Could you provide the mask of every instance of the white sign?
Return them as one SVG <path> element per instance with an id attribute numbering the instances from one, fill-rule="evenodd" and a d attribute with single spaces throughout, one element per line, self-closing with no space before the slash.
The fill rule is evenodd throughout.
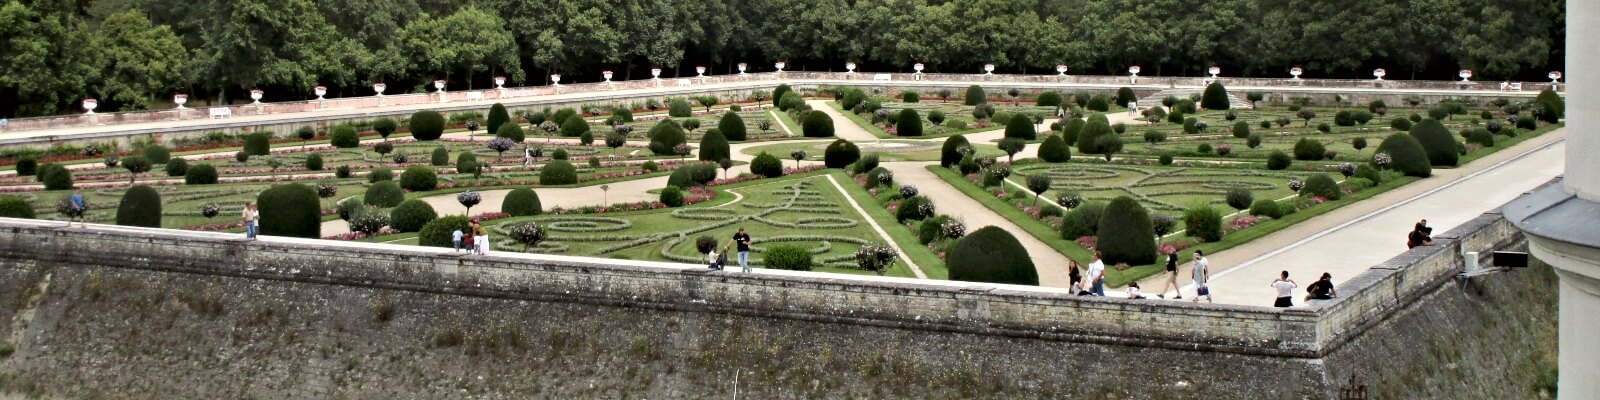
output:
<path id="1" fill-rule="evenodd" d="M 874 74 L 873 80 L 878 81 L 892 81 L 892 75 L 885 73 Z"/>
<path id="2" fill-rule="evenodd" d="M 209 108 L 209 115 L 211 119 L 228 118 L 232 116 L 231 109 L 226 107 L 218 107 L 214 108 Z"/>

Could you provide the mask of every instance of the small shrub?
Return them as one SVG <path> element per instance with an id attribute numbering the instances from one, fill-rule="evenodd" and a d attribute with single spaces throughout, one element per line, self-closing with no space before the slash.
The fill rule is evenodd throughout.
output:
<path id="1" fill-rule="evenodd" d="M 1056 91 L 1043 91 L 1036 99 L 1036 105 L 1043 107 L 1059 107 L 1062 103 L 1063 99 L 1060 93 Z"/>
<path id="2" fill-rule="evenodd" d="M 1076 207 L 1063 218 L 1061 229 L 1062 238 L 1069 240 L 1075 240 L 1084 236 L 1095 236 L 1106 207 L 1105 203 L 1095 202 L 1087 202 Z"/>
<path id="3" fill-rule="evenodd" d="M 270 154 L 270 144 L 271 134 L 267 132 L 258 132 L 247 135 L 245 138 L 242 151 L 248 155 L 266 155 Z"/>
<path id="4" fill-rule="evenodd" d="M 432 167 L 422 166 L 413 166 L 408 168 L 401 174 L 400 184 L 402 188 L 413 192 L 417 192 L 434 190 L 437 186 L 438 180 L 437 175 Z M 419 222 L 419 228 L 421 224 L 427 221 Z"/>
<path id="5" fill-rule="evenodd" d="M 683 206 L 685 201 L 682 191 L 678 186 L 669 184 L 660 192 L 659 200 L 668 207 L 679 207 Z"/>
<path id="6" fill-rule="evenodd" d="M 429 222 L 437 218 L 437 214 L 431 205 L 420 199 L 411 199 L 403 202 L 389 212 L 389 226 L 393 229 L 400 232 L 416 232 Z"/>
<path id="7" fill-rule="evenodd" d="M 165 171 L 169 177 L 181 177 L 186 175 L 189 168 L 187 160 L 180 158 L 172 158 L 166 162 Z"/>
<path id="8" fill-rule="evenodd" d="M 353 126 L 346 124 L 341 124 L 333 127 L 330 132 L 329 137 L 330 145 L 339 148 L 355 148 L 360 146 L 360 140 L 358 134 Z"/>
<path id="9" fill-rule="evenodd" d="M 216 184 L 218 181 L 218 173 L 214 166 L 210 164 L 198 164 L 188 168 L 188 170 L 185 175 L 185 184 L 196 185 Z"/>
<path id="10" fill-rule="evenodd" d="M 1269 199 L 1258 200 L 1251 204 L 1249 214 L 1255 216 L 1262 216 L 1276 219 L 1281 218 L 1284 214 L 1277 201 Z"/>
<path id="11" fill-rule="evenodd" d="M 779 177 L 783 175 L 783 169 L 781 160 L 774 156 L 766 152 L 762 152 L 752 159 L 750 166 L 750 171 L 755 174 L 769 178 Z"/>
<path id="12" fill-rule="evenodd" d="M 1407 133 L 1396 133 L 1385 139 L 1377 148 L 1377 152 L 1388 156 L 1390 160 L 1389 167 L 1408 176 L 1426 177 L 1431 175 L 1431 164 L 1428 158 L 1428 153 L 1417 139 Z M 1374 166 L 1378 166 L 1375 157 Z"/>
<path id="13" fill-rule="evenodd" d="M 429 141 L 436 140 L 443 134 L 445 123 L 444 117 L 436 111 L 425 110 L 413 113 L 409 121 L 409 128 L 413 138 L 419 141 Z"/>
<path id="14" fill-rule="evenodd" d="M 859 160 L 861 156 L 859 148 L 851 142 L 840 138 L 828 146 L 825 150 L 824 158 L 825 164 L 828 168 L 843 168 Z"/>
<path id="15" fill-rule="evenodd" d="M 1340 199 L 1342 192 L 1335 180 L 1325 173 L 1318 173 L 1307 178 L 1303 187 L 1298 193 L 1302 196 L 1320 196 L 1328 200 L 1336 200 Z"/>
<path id="16" fill-rule="evenodd" d="M 576 167 L 569 162 L 564 160 L 555 160 L 545 165 L 540 171 L 539 180 L 539 184 L 544 186 L 576 184 L 578 180 Z"/>
<path id="17" fill-rule="evenodd" d="M 375 168 L 367 174 L 367 179 L 369 183 L 376 183 L 382 181 L 388 181 L 393 179 L 393 171 L 387 168 Z"/>
<path id="18" fill-rule="evenodd" d="M 398 206 L 404 199 L 404 192 L 398 184 L 391 180 L 386 180 L 372 184 L 367 190 L 363 199 L 365 204 L 385 208 Z"/>
<path id="19" fill-rule="evenodd" d="M 171 159 L 170 152 L 168 149 L 162 146 L 152 144 L 142 149 L 142 155 L 153 164 L 165 164 Z"/>
<path id="20" fill-rule="evenodd" d="M 31 219 L 36 218 L 36 214 L 28 200 L 15 196 L 6 195 L 0 197 L 0 217 Z"/>
<path id="21" fill-rule="evenodd" d="M 1301 138 L 1295 145 L 1293 150 L 1295 159 L 1305 161 L 1311 161 L 1323 159 L 1326 149 L 1324 145 L 1319 141 L 1311 138 Z"/>
<path id="22" fill-rule="evenodd" d="M 814 267 L 811 253 L 805 248 L 798 245 L 788 244 L 779 244 L 767 248 L 763 253 L 763 264 L 770 268 L 785 270 L 808 271 Z"/>
<path id="23" fill-rule="evenodd" d="M 688 101 L 682 98 L 674 98 L 669 101 L 669 116 L 676 118 L 687 118 L 692 116 L 692 108 Z"/>
<path id="24" fill-rule="evenodd" d="M 1012 118 L 1007 123 L 1004 133 L 1004 137 L 1009 138 L 1017 138 L 1025 140 L 1035 140 L 1037 135 L 1033 121 L 1029 118 Z"/>
<path id="25" fill-rule="evenodd" d="M 1183 218 L 1187 236 L 1198 238 L 1204 242 L 1215 242 L 1221 240 L 1223 233 L 1222 214 L 1216 209 L 1208 205 L 1202 205 L 1185 210 Z"/>
<path id="26" fill-rule="evenodd" d="M 1016 238 L 1009 233 L 997 227 L 988 226 L 970 233 L 955 242 L 947 253 L 947 263 L 950 279 L 961 281 L 1029 285 L 1038 285 L 1039 281 L 1036 269 L 1026 250 Z"/>
<path id="27" fill-rule="evenodd" d="M 903 200 L 900 205 L 896 210 L 896 218 L 898 222 L 903 223 L 907 221 L 918 221 L 935 215 L 935 209 L 932 200 L 924 196 L 918 195 Z"/>
<path id="28" fill-rule="evenodd" d="M 1174 158 L 1172 154 L 1167 152 L 1163 152 L 1158 157 L 1158 161 L 1160 164 L 1165 166 L 1170 165 L 1174 162 Z"/>
<path id="29" fill-rule="evenodd" d="M 1057 135 L 1051 135 L 1043 141 L 1038 150 L 1038 157 L 1042 160 L 1053 163 L 1068 162 L 1071 158 L 1071 148 L 1061 136 Z"/>
<path id="30" fill-rule="evenodd" d="M 37 171 L 38 164 L 36 158 L 30 155 L 26 155 L 19 158 L 16 164 L 15 168 L 17 176 L 33 176 Z"/>
<path id="31" fill-rule="evenodd" d="M 871 153 L 862 157 L 856 162 L 852 164 L 852 172 L 857 174 L 864 173 L 879 168 L 880 159 L 877 153 Z"/>
<path id="32" fill-rule="evenodd" d="M 1267 166 L 1269 170 L 1282 170 L 1286 169 L 1291 165 L 1292 161 L 1289 155 L 1284 153 L 1281 151 L 1274 150 L 1267 158 Z M 1322 157 L 1319 153 L 1318 158 Z"/>
<path id="33" fill-rule="evenodd" d="M 1241 139 L 1249 137 L 1251 134 L 1250 128 L 1248 123 L 1243 121 L 1238 121 L 1233 125 L 1232 133 L 1235 138 L 1241 138 Z"/>
<path id="34" fill-rule="evenodd" d="M 978 85 L 972 85 L 965 91 L 964 105 L 974 106 L 988 102 L 983 88 Z"/>
<path id="35" fill-rule="evenodd" d="M 437 218 L 424 224 L 418 231 L 418 239 L 419 245 L 424 246 L 449 248 L 453 247 L 452 236 L 454 231 L 459 230 L 466 232 L 470 232 L 470 224 L 467 217 L 451 215 Z"/>
<path id="36" fill-rule="evenodd" d="M 944 142 L 941 148 L 941 152 L 940 165 L 947 168 L 960 162 L 964 155 L 959 151 L 963 148 L 970 148 L 971 146 L 968 140 L 962 135 L 955 135 L 947 138 Z"/>
<path id="37" fill-rule="evenodd" d="M 127 226 L 161 228 L 162 202 L 160 194 L 154 189 L 145 185 L 138 185 L 130 188 L 125 192 L 119 203 L 116 216 L 116 225 Z"/>
<path id="38" fill-rule="evenodd" d="M 503 200 L 501 210 L 506 213 L 512 216 L 524 216 L 537 215 L 542 213 L 542 206 L 538 195 L 530 188 L 524 187 L 520 187 L 510 191 Z"/>
<path id="39" fill-rule="evenodd" d="M 830 137 L 834 136 L 834 127 L 832 118 L 826 114 L 821 112 L 811 112 L 806 115 L 802 123 L 802 129 L 804 137 Z"/>

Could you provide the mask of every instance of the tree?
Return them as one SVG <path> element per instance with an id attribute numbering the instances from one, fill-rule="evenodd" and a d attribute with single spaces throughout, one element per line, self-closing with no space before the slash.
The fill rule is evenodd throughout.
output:
<path id="1" fill-rule="evenodd" d="M 1101 217 L 1096 235 L 1097 250 L 1101 252 L 1105 262 L 1109 264 L 1126 263 L 1132 265 L 1154 264 L 1156 256 L 1156 235 L 1148 211 L 1135 200 L 1126 196 L 1119 196 L 1108 204 Z"/>
<path id="2" fill-rule="evenodd" d="M 960 281 L 1029 285 L 1038 285 L 1038 275 L 1033 262 L 1027 251 L 1015 237 L 998 227 L 986 226 L 970 233 L 958 240 L 951 247 L 947 255 L 947 263 L 950 279 Z"/>
<path id="3" fill-rule="evenodd" d="M 475 191 L 469 191 L 462 192 L 457 194 L 458 203 L 462 205 L 466 210 L 465 215 L 470 217 L 470 208 L 480 203 L 482 199 L 481 194 Z"/>
<path id="4" fill-rule="evenodd" d="M 468 5 L 443 18 L 435 18 L 426 14 L 403 27 L 398 34 L 396 51 L 410 61 L 415 69 L 421 72 L 443 75 L 447 79 L 455 73 L 464 72 L 469 86 L 474 74 L 495 70 L 507 72 L 512 81 L 521 81 L 524 77 L 518 44 L 500 16 L 472 5 Z"/>
<path id="5" fill-rule="evenodd" d="M 796 169 L 800 168 L 800 162 L 807 157 L 807 153 L 802 150 L 796 150 L 790 153 L 790 157 L 796 161 Z"/>
<path id="6" fill-rule="evenodd" d="M 1046 191 L 1051 187 L 1052 180 L 1049 176 L 1041 174 L 1034 174 L 1027 177 L 1026 182 L 1028 189 L 1034 193 L 1032 204 L 1033 206 L 1037 206 L 1037 199 Z"/>
<path id="7" fill-rule="evenodd" d="M 296 136 L 302 140 L 302 150 L 306 146 L 306 142 L 307 142 L 315 137 L 315 129 L 309 126 L 302 126 L 296 130 Z"/>
<path id="8" fill-rule="evenodd" d="M 542 228 L 538 222 L 534 221 L 528 221 L 511 226 L 509 230 L 509 235 L 514 240 L 524 245 L 523 251 L 527 251 L 531 247 L 537 246 L 541 242 L 546 239 L 547 235 L 546 230 Z"/>
<path id="9" fill-rule="evenodd" d="M 1230 107 L 1227 91 L 1220 82 L 1214 81 L 1206 87 L 1202 95 L 1201 106 L 1208 110 L 1228 110 Z"/>
<path id="10" fill-rule="evenodd" d="M 1297 117 L 1304 120 L 1304 126 L 1309 127 L 1309 121 L 1316 118 L 1317 114 L 1315 112 L 1308 109 L 1303 109 L 1295 113 Z"/>
<path id="11" fill-rule="evenodd" d="M 1123 145 L 1122 139 L 1117 134 L 1102 135 L 1095 139 L 1095 145 L 1098 150 L 1097 153 L 1102 154 L 1108 163 L 1111 161 L 1114 155 L 1122 151 Z"/>
<path id="12" fill-rule="evenodd" d="M 1264 93 L 1257 91 L 1251 91 L 1247 93 L 1247 99 L 1251 104 L 1251 108 L 1256 108 L 1256 103 L 1264 99 Z"/>
<path id="13" fill-rule="evenodd" d="M 502 137 L 497 137 L 484 143 L 486 147 L 497 152 L 498 157 L 503 161 L 503 152 L 509 150 L 515 146 L 515 142 L 510 139 Z"/>
<path id="14" fill-rule="evenodd" d="M 1007 153 L 1008 157 L 1008 162 L 1014 161 L 1014 155 L 1022 151 L 1026 145 L 1026 141 L 1020 138 L 1008 137 L 1000 140 L 998 146 L 1001 150 Z"/>
<path id="15" fill-rule="evenodd" d="M 704 107 L 706 112 L 710 112 L 712 106 L 714 106 L 721 100 L 717 97 L 712 95 L 704 95 L 695 97 L 696 102 L 700 104 Z"/>

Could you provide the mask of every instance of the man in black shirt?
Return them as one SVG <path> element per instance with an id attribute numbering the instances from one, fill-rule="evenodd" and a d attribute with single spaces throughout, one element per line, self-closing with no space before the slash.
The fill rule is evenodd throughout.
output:
<path id="1" fill-rule="evenodd" d="M 1176 278 L 1178 274 L 1177 264 L 1178 260 L 1176 247 L 1173 247 L 1167 254 L 1166 264 L 1165 266 L 1168 277 L 1167 281 L 1161 291 L 1157 292 L 1157 296 L 1164 299 L 1168 286 L 1175 290 L 1179 290 L 1174 299 L 1181 299 L 1181 289 L 1176 282 Z"/>
<path id="2" fill-rule="evenodd" d="M 751 238 L 741 226 L 733 237 L 733 240 L 737 247 L 737 260 L 741 267 L 743 272 L 747 273 L 751 272 L 748 262 L 748 256 L 750 249 Z"/>

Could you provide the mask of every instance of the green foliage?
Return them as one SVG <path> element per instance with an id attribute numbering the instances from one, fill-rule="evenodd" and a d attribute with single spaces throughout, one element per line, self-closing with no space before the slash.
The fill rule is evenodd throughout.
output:
<path id="1" fill-rule="evenodd" d="M 369 183 L 376 183 L 382 181 L 388 181 L 393 179 L 393 172 L 388 168 L 376 168 L 367 173 L 367 179 Z"/>
<path id="2" fill-rule="evenodd" d="M 1183 219 L 1187 236 L 1197 238 L 1204 242 L 1215 242 L 1221 240 L 1223 233 L 1222 215 L 1220 211 L 1210 205 L 1202 205 L 1186 209 L 1183 215 Z"/>
<path id="3" fill-rule="evenodd" d="M 1262 216 L 1276 219 L 1281 218 L 1284 214 L 1278 202 L 1271 199 L 1262 199 L 1254 202 L 1250 207 L 1249 214 L 1255 216 Z"/>
<path id="4" fill-rule="evenodd" d="M 467 217 L 451 215 L 437 218 L 424 224 L 418 231 L 418 241 L 421 246 L 452 248 L 453 231 L 459 230 L 466 232 L 470 232 L 470 222 Z"/>
<path id="5" fill-rule="evenodd" d="M 788 112 L 803 109 L 806 107 L 804 100 L 798 92 L 791 92 L 784 95 L 779 101 L 778 107 L 780 111 Z"/>
<path id="6" fill-rule="evenodd" d="M 158 145 L 150 145 L 142 149 L 142 156 L 149 160 L 153 164 L 166 164 L 171 158 L 170 151 L 165 147 Z"/>
<path id="7" fill-rule="evenodd" d="M 1135 93 L 1130 87 L 1122 87 L 1117 90 L 1116 103 L 1118 105 L 1125 106 L 1129 103 L 1138 100 Z"/>
<path id="8" fill-rule="evenodd" d="M 339 165 L 335 170 L 335 177 L 341 179 L 349 178 L 351 175 L 351 170 L 349 165 Z"/>
<path id="9" fill-rule="evenodd" d="M 1100 95 L 1096 94 L 1084 106 L 1085 109 L 1099 112 L 1107 112 L 1110 108 L 1107 100 L 1104 95 Z"/>
<path id="10" fill-rule="evenodd" d="M 1084 236 L 1096 236 L 1107 205 L 1100 202 L 1086 202 L 1075 208 L 1063 218 L 1060 231 L 1063 239 L 1074 240 Z"/>
<path id="11" fill-rule="evenodd" d="M 1538 119 L 1547 123 L 1557 123 L 1564 115 L 1564 100 L 1551 88 L 1547 87 L 1536 96 L 1534 103 L 1540 113 L 1538 113 Z"/>
<path id="12" fill-rule="evenodd" d="M 686 134 L 680 125 L 671 119 L 667 119 L 655 125 L 649 132 L 649 137 L 651 141 L 649 145 L 650 150 L 656 155 L 663 156 L 677 155 L 673 149 L 677 146 L 686 143 L 687 139 Z"/>
<path id="13" fill-rule="evenodd" d="M 242 151 L 251 156 L 262 155 L 266 155 L 270 154 L 270 144 L 271 134 L 266 132 L 259 132 L 250 134 L 245 137 Z"/>
<path id="14" fill-rule="evenodd" d="M 1062 105 L 1063 99 L 1059 92 L 1051 90 L 1052 91 L 1045 91 L 1038 95 L 1036 99 L 1036 105 L 1043 107 L 1058 107 Z"/>
<path id="15" fill-rule="evenodd" d="M 1035 126 L 1031 118 L 1019 117 L 1012 118 L 1007 123 L 1004 133 L 1004 137 L 1009 138 L 1015 138 L 1025 140 L 1035 140 L 1037 136 Z M 1109 132 L 1109 124 L 1107 128 Z"/>
<path id="16" fill-rule="evenodd" d="M 1086 124 L 1078 136 L 1077 141 L 1078 152 L 1081 154 L 1102 154 L 1102 148 L 1100 147 L 1099 138 L 1103 136 L 1115 136 L 1115 134 L 1108 124 L 1098 120 L 1092 120 Z"/>
<path id="17" fill-rule="evenodd" d="M 1295 143 L 1293 150 L 1295 159 L 1299 160 L 1308 161 L 1322 160 L 1326 152 L 1326 148 L 1320 141 L 1310 138 L 1303 138 Z"/>
<path id="18" fill-rule="evenodd" d="M 562 160 L 555 160 L 548 163 L 540 170 L 539 179 L 539 184 L 545 186 L 576 184 L 578 180 L 576 167 L 568 161 Z"/>
<path id="19" fill-rule="evenodd" d="M 212 164 L 198 164 L 188 168 L 188 170 L 185 175 L 185 184 L 194 185 L 214 184 L 218 182 L 218 172 Z"/>
<path id="20" fill-rule="evenodd" d="M 794 92 L 790 86 L 786 84 L 780 84 L 771 92 L 772 98 L 775 102 L 773 104 L 775 107 L 779 105 L 779 101 L 786 95 Z"/>
<path id="21" fill-rule="evenodd" d="M 441 146 L 432 150 L 430 161 L 430 164 L 434 166 L 445 166 L 449 164 L 449 153 L 447 147 Z"/>
<path id="22" fill-rule="evenodd" d="M 316 239 L 320 237 L 321 227 L 321 210 L 320 199 L 314 189 L 304 184 L 293 183 L 287 184 L 275 185 L 259 194 L 256 201 L 260 215 L 259 234 L 266 235 Z M 400 191 L 396 185 L 395 192 Z"/>
<path id="23" fill-rule="evenodd" d="M 1267 166 L 1269 170 L 1283 170 L 1287 168 L 1291 165 L 1292 161 L 1290 156 L 1282 151 L 1274 150 L 1269 155 L 1267 159 Z"/>
<path id="24" fill-rule="evenodd" d="M 775 156 L 763 151 L 752 159 L 750 166 L 750 171 L 754 174 L 769 178 L 779 177 L 783 175 L 782 161 Z"/>
<path id="25" fill-rule="evenodd" d="M 398 123 L 392 118 L 386 117 L 382 117 L 373 121 L 372 125 L 372 129 L 379 134 L 379 136 L 386 139 L 398 129 Z"/>
<path id="26" fill-rule="evenodd" d="M 941 148 L 941 152 L 940 165 L 947 168 L 959 162 L 963 156 L 959 151 L 962 147 L 966 147 L 970 146 L 969 141 L 962 135 L 955 135 L 947 138 L 944 142 Z"/>
<path id="27" fill-rule="evenodd" d="M 715 179 L 716 175 L 716 165 L 707 163 L 699 163 L 680 167 L 673 171 L 668 180 L 668 185 L 684 188 L 703 185 Z"/>
<path id="28" fill-rule="evenodd" d="M 161 227 L 162 209 L 161 195 L 155 189 L 145 185 L 138 185 L 130 188 L 125 192 L 119 203 L 116 216 L 116 225 L 157 228 Z"/>
<path id="29" fill-rule="evenodd" d="M 684 205 L 685 200 L 682 190 L 676 185 L 669 184 L 660 192 L 659 201 L 669 207 L 680 207 Z"/>
<path id="30" fill-rule="evenodd" d="M 524 187 L 519 187 L 510 191 L 503 200 L 501 210 L 506 213 L 512 216 L 524 216 L 537 215 L 542 213 L 542 205 L 539 197 L 536 192 L 530 188 Z"/>
<path id="31" fill-rule="evenodd" d="M 899 112 L 896 121 L 896 135 L 910 137 L 921 136 L 923 132 L 922 120 L 919 114 L 913 109 L 908 108 Z"/>
<path id="32" fill-rule="evenodd" d="M 903 224 L 907 221 L 918 221 L 935 215 L 935 210 L 933 201 L 928 197 L 921 195 L 917 195 L 903 200 L 895 212 L 895 216 L 898 222 Z"/>
<path id="33" fill-rule="evenodd" d="M 432 167 L 426 166 L 412 166 L 405 169 L 400 178 L 400 184 L 402 188 L 414 192 L 428 191 L 433 190 L 437 187 L 438 181 L 437 175 Z"/>
<path id="34" fill-rule="evenodd" d="M 497 135 L 501 133 L 501 127 L 506 124 L 516 125 L 511 119 L 504 105 L 500 103 L 494 103 L 489 110 L 485 127 L 488 132 L 495 132 Z M 520 139 L 515 140 L 520 141 Z"/>
<path id="35" fill-rule="evenodd" d="M 717 129 L 728 141 L 744 141 L 748 139 L 747 129 L 743 120 L 736 112 L 726 112 L 719 121 Z"/>
<path id="36" fill-rule="evenodd" d="M 973 106 L 980 104 L 986 103 L 987 101 L 986 95 L 984 89 L 978 85 L 970 85 L 965 92 L 964 105 Z"/>
<path id="37" fill-rule="evenodd" d="M 802 246 L 790 244 L 778 244 L 767 248 L 761 253 L 763 257 L 763 264 L 770 268 L 785 270 L 810 271 L 814 266 L 811 253 Z"/>
<path id="38" fill-rule="evenodd" d="M 428 110 L 414 112 L 409 120 L 409 128 L 413 138 L 419 141 L 431 141 L 436 140 L 443 134 L 445 123 L 444 117 L 439 112 Z"/>
<path id="39" fill-rule="evenodd" d="M 1452 133 L 1437 120 L 1433 119 L 1424 119 L 1413 127 L 1409 134 L 1421 144 L 1432 166 L 1457 166 L 1459 159 L 1458 149 L 1459 145 Z"/>
<path id="40" fill-rule="evenodd" d="M 404 192 L 398 183 L 390 179 L 371 184 L 364 196 L 364 204 L 387 208 L 396 206 L 404 200 Z"/>
<path id="41" fill-rule="evenodd" d="M 576 110 L 569 108 L 563 108 L 556 111 L 551 116 L 549 120 L 558 126 L 562 126 L 569 120 L 575 118 L 581 118 Z"/>
<path id="42" fill-rule="evenodd" d="M 673 98 L 669 103 L 669 116 L 676 118 L 685 118 L 692 117 L 692 109 L 688 101 L 682 98 Z M 564 122 L 562 126 L 566 126 Z"/>
<path id="43" fill-rule="evenodd" d="M 919 243 L 925 245 L 945 237 L 943 226 L 947 222 L 951 221 L 950 217 L 941 214 L 926 218 L 917 224 L 917 228 L 916 232 L 918 237 Z"/>
<path id="44" fill-rule="evenodd" d="M 560 134 L 564 137 L 579 137 L 586 133 L 590 133 L 590 126 L 582 117 L 575 117 L 573 118 L 568 118 L 565 122 L 560 125 Z"/>
<path id="45" fill-rule="evenodd" d="M 1485 147 L 1495 147 L 1495 136 L 1486 129 L 1478 128 L 1467 131 L 1467 139 L 1469 143 L 1475 143 Z"/>
<path id="46" fill-rule="evenodd" d="M 1167 137 L 1165 133 L 1160 131 L 1155 130 L 1152 130 L 1144 132 L 1143 137 L 1144 141 L 1148 143 L 1153 144 L 1163 142 L 1167 140 Z"/>
<path id="47" fill-rule="evenodd" d="M 804 136 L 814 138 L 831 137 L 835 135 L 833 121 L 831 117 L 824 113 L 820 112 L 809 112 L 804 118 L 802 122 L 802 131 Z"/>
<path id="48" fill-rule="evenodd" d="M 718 130 L 712 129 L 702 136 L 702 140 L 699 144 L 698 156 L 699 160 L 716 162 L 730 157 L 729 143 Z"/>
<path id="49" fill-rule="evenodd" d="M 470 152 L 462 152 L 457 156 L 456 169 L 458 174 L 471 174 L 476 172 L 479 165 L 477 161 L 476 155 Z M 378 171 L 375 169 L 374 173 Z"/>
<path id="50" fill-rule="evenodd" d="M 1069 118 L 1062 126 L 1062 135 L 1064 140 L 1070 143 L 1079 143 L 1080 134 L 1087 123 L 1083 119 L 1073 118 Z"/>
<path id="51" fill-rule="evenodd" d="M 825 148 L 824 159 L 827 168 L 843 168 L 857 161 L 862 157 L 859 148 L 849 141 L 842 139 L 838 139 Z"/>
<path id="52" fill-rule="evenodd" d="M 1042 160 L 1053 163 L 1068 162 L 1071 158 L 1071 149 L 1064 139 L 1058 135 L 1051 135 L 1043 141 L 1038 150 L 1038 157 Z"/>
<path id="53" fill-rule="evenodd" d="M 1169 152 L 1165 152 L 1160 154 L 1158 158 L 1158 162 L 1162 165 L 1172 165 L 1173 161 L 1173 154 Z"/>
<path id="54" fill-rule="evenodd" d="M 1254 200 L 1253 195 L 1249 190 L 1242 188 L 1233 188 L 1228 190 L 1225 196 L 1225 202 L 1231 207 L 1241 211 L 1250 207 Z"/>
<path id="55" fill-rule="evenodd" d="M 903 103 L 920 103 L 920 97 L 918 93 L 914 91 L 907 90 L 902 92 L 900 96 Z"/>
<path id="56" fill-rule="evenodd" d="M 1202 95 L 1201 106 L 1208 110 L 1228 110 L 1231 106 L 1227 95 L 1227 91 L 1220 81 L 1214 81 L 1205 88 Z"/>
<path id="57" fill-rule="evenodd" d="M 1184 119 L 1182 126 L 1183 132 L 1186 134 L 1195 134 L 1199 132 L 1199 120 L 1194 117 L 1189 117 Z"/>
<path id="58" fill-rule="evenodd" d="M 422 199 L 413 199 L 404 201 L 389 212 L 389 226 L 393 229 L 400 232 L 416 232 L 420 230 L 428 223 L 437 218 L 437 214 L 432 206 Z"/>
<path id="59" fill-rule="evenodd" d="M 359 147 L 360 140 L 358 134 L 353 126 L 346 124 L 341 124 L 333 127 L 329 136 L 330 144 L 337 148 L 354 148 Z"/>
<path id="60" fill-rule="evenodd" d="M 1103 258 L 1107 264 L 1127 263 L 1131 265 L 1141 265 L 1154 263 L 1156 255 L 1156 242 L 1154 229 L 1148 211 L 1135 200 L 1126 196 L 1119 196 L 1110 202 L 1105 209 L 1098 224 L 1099 229 L 1096 234 L 1098 250 L 1102 252 Z"/>
<path id="61" fill-rule="evenodd" d="M 15 166 L 15 169 L 17 176 L 32 176 L 37 172 L 38 166 L 37 160 L 34 156 L 26 155 L 19 158 Z"/>
<path id="62" fill-rule="evenodd" d="M 1406 133 L 1395 133 L 1384 140 L 1379 146 L 1375 152 L 1388 154 L 1392 161 L 1389 167 L 1408 176 L 1427 177 L 1431 175 L 1431 164 L 1428 157 L 1428 152 L 1416 138 Z"/>
<path id="63" fill-rule="evenodd" d="M 15 218 L 32 219 L 37 217 L 30 203 L 26 199 L 16 196 L 5 195 L 0 197 L 0 217 L 9 218 Z"/>
<path id="64" fill-rule="evenodd" d="M 1247 138 L 1251 135 L 1251 131 L 1248 123 L 1244 121 L 1239 121 L 1234 124 L 1232 129 L 1232 133 L 1235 138 Z"/>
<path id="65" fill-rule="evenodd" d="M 172 158 L 168 160 L 164 169 L 169 177 L 181 177 L 186 175 L 189 168 L 187 160 L 180 158 Z M 320 162 L 320 156 L 317 156 L 319 162 Z M 309 164 L 310 157 L 308 157 L 308 162 Z"/>
<path id="66" fill-rule="evenodd" d="M 862 157 L 856 162 L 852 164 L 851 171 L 858 174 L 868 172 L 879 167 L 880 159 L 877 153 L 871 153 Z"/>
<path id="67" fill-rule="evenodd" d="M 1390 127 L 1397 131 L 1409 131 L 1413 125 L 1412 121 L 1406 118 L 1402 117 L 1398 117 L 1393 119 L 1390 123 Z"/>
<path id="68" fill-rule="evenodd" d="M 998 227 L 987 226 L 970 233 L 956 241 L 947 254 L 947 265 L 949 272 L 949 279 L 959 281 L 1029 285 L 1039 285 L 1039 279 L 1034 264 L 1026 250 L 1014 236 Z"/>
<path id="69" fill-rule="evenodd" d="M 497 130 L 493 130 L 490 132 L 495 132 L 495 137 L 505 138 L 515 142 L 520 143 L 525 140 L 525 134 L 521 126 L 513 122 L 508 122 L 500 125 Z"/>
<path id="70" fill-rule="evenodd" d="M 1337 200 L 1341 198 L 1342 192 L 1335 180 L 1326 173 L 1319 173 L 1309 177 L 1305 180 L 1304 185 L 1298 193 L 1302 196 L 1320 196 L 1328 200 Z"/>
<path id="71" fill-rule="evenodd" d="M 1356 123 L 1353 111 L 1349 110 L 1341 110 L 1335 114 L 1334 121 L 1336 125 L 1345 127 L 1354 126 Z"/>

